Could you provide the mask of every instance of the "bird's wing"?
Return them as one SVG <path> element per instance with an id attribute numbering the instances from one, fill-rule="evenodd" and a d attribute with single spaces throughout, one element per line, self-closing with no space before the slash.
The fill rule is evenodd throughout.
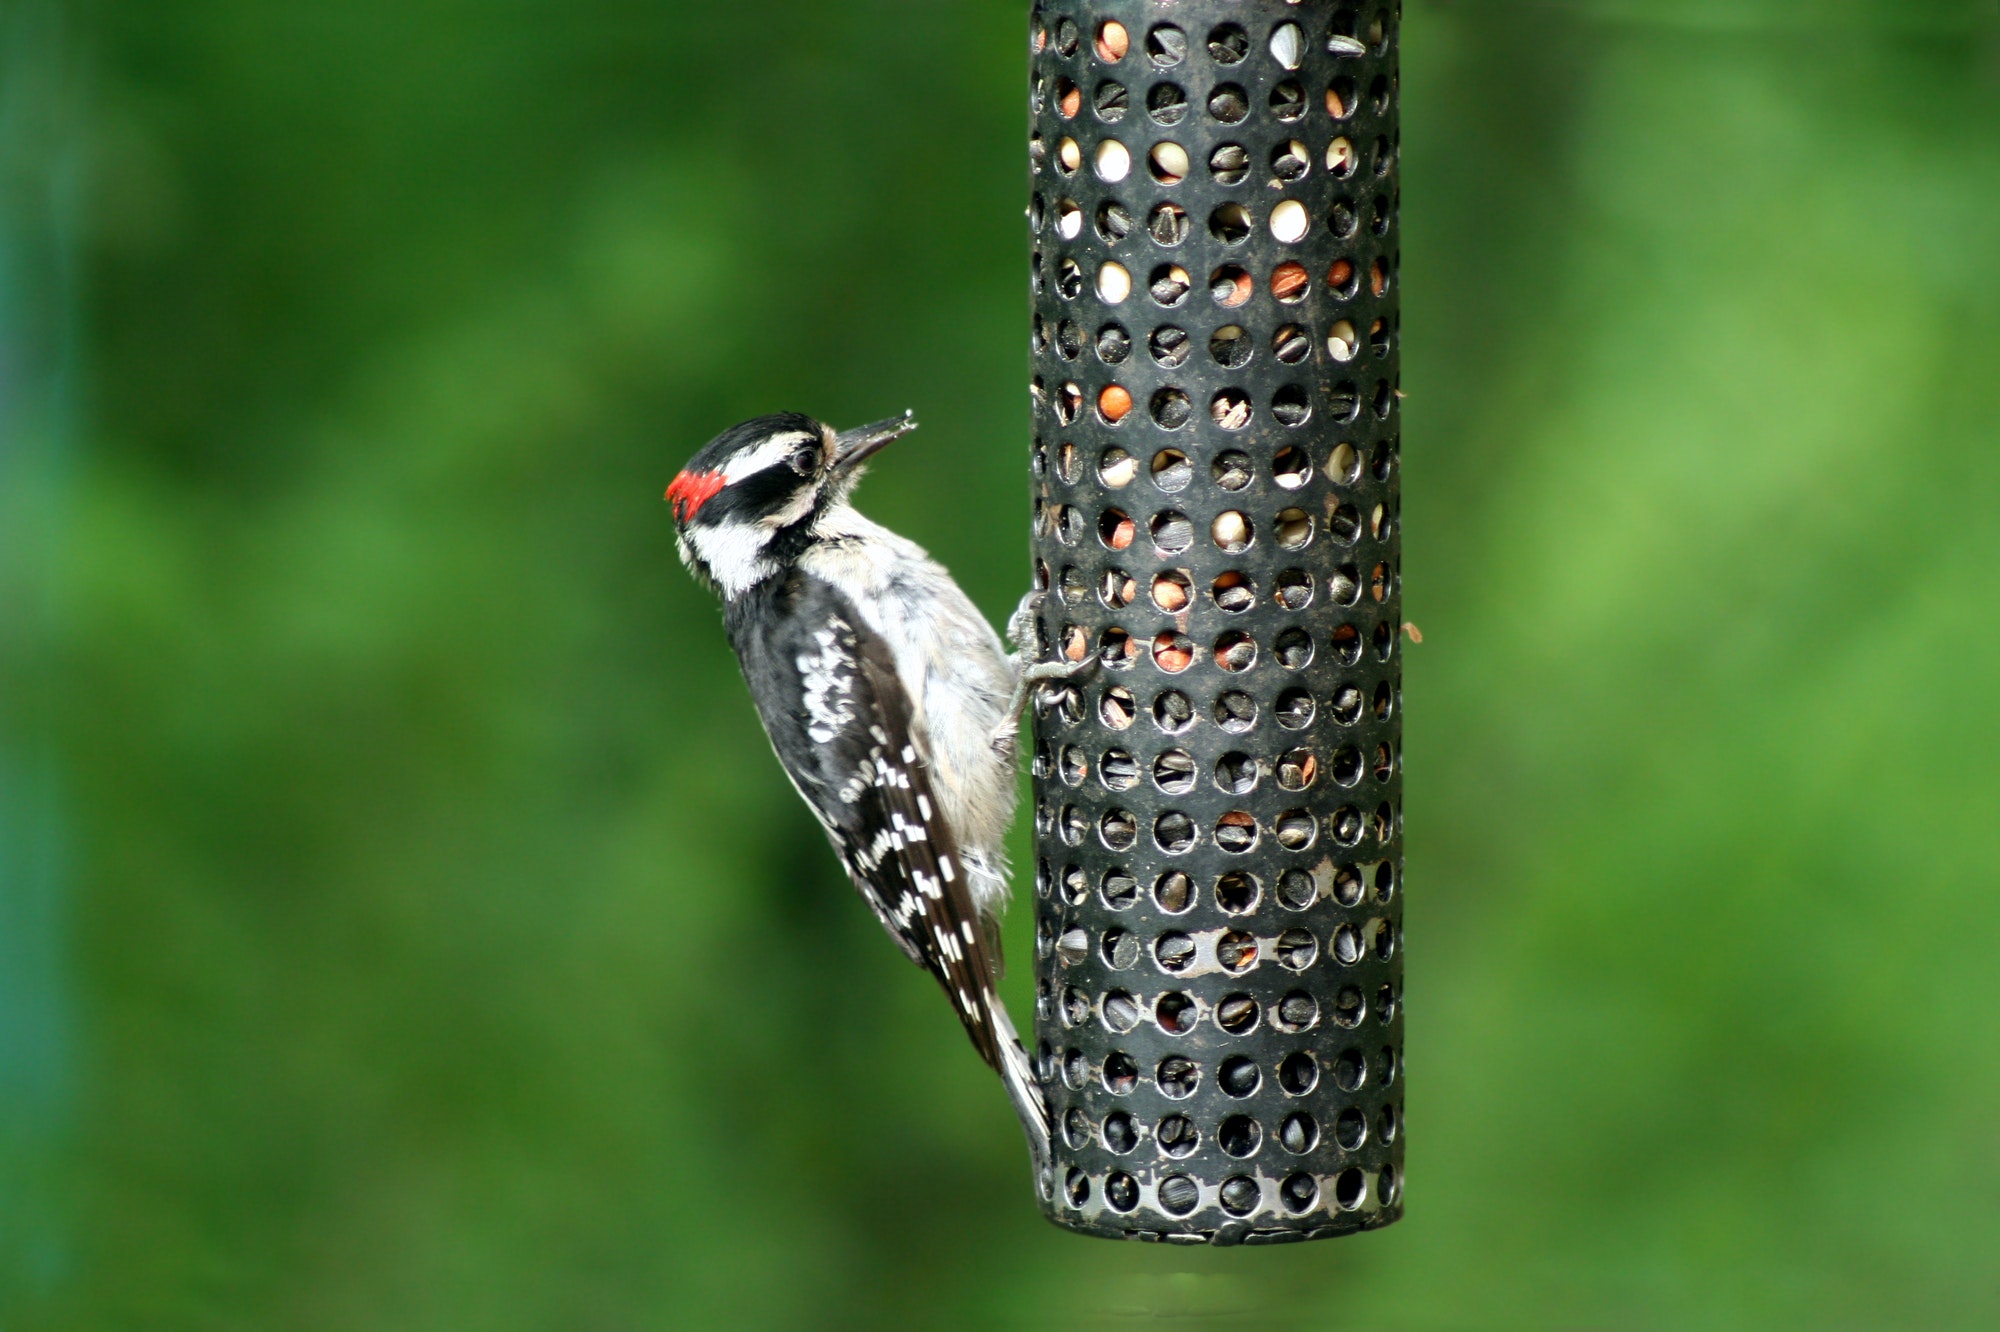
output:
<path id="1" fill-rule="evenodd" d="M 802 577 L 788 587 L 795 624 L 811 625 L 811 633 L 790 636 L 783 648 L 772 634 L 736 635 L 747 672 L 755 655 L 763 669 L 795 675 L 802 706 L 790 716 L 764 716 L 767 730 L 796 787 L 825 830 L 858 891 L 902 951 L 939 980 L 982 1058 L 998 1070 L 1002 1056 L 991 1013 L 1000 1007 L 993 988 L 998 969 L 975 906 L 954 835 L 940 813 L 922 743 L 890 650 L 836 590 L 814 578 Z"/>

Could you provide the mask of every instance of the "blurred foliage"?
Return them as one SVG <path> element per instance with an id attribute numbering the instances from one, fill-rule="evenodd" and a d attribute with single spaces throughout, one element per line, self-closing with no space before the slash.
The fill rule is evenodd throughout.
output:
<path id="1" fill-rule="evenodd" d="M 1182 1251 L 1072 1239 L 1038 1219 L 1011 1116 L 924 978 L 885 945 L 768 754 L 707 598 L 676 566 L 660 489 L 689 451 L 733 419 L 791 406 L 843 423 L 914 407 L 926 429 L 878 465 L 865 504 L 946 560 L 997 620 L 1027 580 L 1022 5 L 512 2 L 5 1 L 66 20 L 38 61 L 10 22 L 5 69 L 68 70 L 87 125 L 88 189 L 76 216 L 9 210 L 8 273 L 78 255 L 82 355 L 73 456 L 9 413 L 10 495 L 43 494 L 61 521 L 12 526 L 0 604 L 1 757 L 49 753 L 48 782 L 0 785 L 0 829 L 63 830 L 61 909 L 36 907 L 52 859 L 0 855 L 4 960 L 59 951 L 34 992 L 6 982 L 0 1167 L 34 1157 L 37 1184 L 0 1195 L 0 1319 L 9 1328 L 1127 1327 L 1150 1311 L 1234 1326 L 1991 1326 L 2000 1319 L 2000 978 L 1999 777 L 2000 45 L 1988 3 L 1409 0 L 1404 67 L 1408 608 L 1427 638 L 1409 659 L 1410 1217 L 1381 1234 L 1268 1251 Z M 3 136 L 15 202 L 62 166 Z M 68 312 L 13 304 L 8 345 L 69 326 Z M 1017 1012 L 1027 992 L 1025 911 L 1010 921 Z"/>

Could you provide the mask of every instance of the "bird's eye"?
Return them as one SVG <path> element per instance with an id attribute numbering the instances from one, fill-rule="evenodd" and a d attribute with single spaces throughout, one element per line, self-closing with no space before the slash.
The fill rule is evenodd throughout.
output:
<path id="1" fill-rule="evenodd" d="M 808 445 L 795 450 L 788 460 L 791 467 L 802 476 L 808 476 L 817 471 L 819 452 L 816 446 Z"/>

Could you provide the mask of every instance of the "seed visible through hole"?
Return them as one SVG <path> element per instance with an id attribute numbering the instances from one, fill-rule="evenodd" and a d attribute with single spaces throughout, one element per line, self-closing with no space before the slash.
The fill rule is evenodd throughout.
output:
<path id="1" fill-rule="evenodd" d="M 1186 550 L 1192 543 L 1193 535 L 1192 524 L 1184 514 L 1169 510 L 1155 515 L 1151 523 L 1151 533 L 1156 546 L 1162 554 L 1171 555 Z"/>
<path id="2" fill-rule="evenodd" d="M 1239 915 L 1253 913 L 1261 901 L 1261 887 L 1255 875 L 1242 871 L 1231 871 L 1218 878 L 1214 891 L 1216 905 L 1226 913 Z M 1235 784 L 1237 779 L 1232 778 L 1230 785 L 1225 785 L 1220 763 L 1218 767 L 1218 786 L 1240 793 L 1255 785 L 1254 761 L 1238 754 L 1224 757 L 1223 764 L 1232 759 L 1239 760 L 1236 771 L 1240 772 L 1243 765 L 1248 765 L 1251 771 L 1248 784 Z"/>
<path id="3" fill-rule="evenodd" d="M 1165 128 L 1179 124 L 1185 116 L 1187 108 L 1187 98 L 1183 89 L 1173 83 L 1158 83 L 1149 88 L 1147 97 L 1148 115 L 1153 122 Z"/>
<path id="4" fill-rule="evenodd" d="M 1274 705 L 1274 714 L 1280 726 L 1292 730 L 1303 729 L 1311 725 L 1317 709 L 1312 694 L 1307 689 L 1294 687 L 1280 693 Z M 1128 713 L 1125 724 L 1129 724 L 1130 717 Z"/>
<path id="5" fill-rule="evenodd" d="M 1103 1024 L 1114 1033 L 1121 1034 L 1131 1031 L 1140 1021 L 1140 1010 L 1138 1002 L 1133 995 L 1122 989 L 1108 991 L 1102 999 L 1101 1009 Z"/>
<path id="6" fill-rule="evenodd" d="M 1252 228 L 1251 219 L 1246 209 L 1241 204 L 1231 202 L 1219 206 L 1211 213 L 1208 224 L 1211 235 L 1217 240 L 1226 245 L 1238 244 L 1248 237 Z M 1077 224 L 1080 230 L 1080 211 Z"/>
<path id="7" fill-rule="evenodd" d="M 1184 1035 L 1193 1030 L 1198 1020 L 1198 1008 L 1196 1002 L 1186 994 L 1174 990 L 1160 996 L 1155 1005 L 1155 1020 L 1162 1030 L 1170 1035 Z"/>
<path id="8" fill-rule="evenodd" d="M 1177 184 L 1187 176 L 1190 166 L 1188 154 L 1180 144 L 1164 141 L 1154 145 L 1149 155 L 1149 169 L 1154 179 L 1163 185 L 1171 186 Z"/>
<path id="9" fill-rule="evenodd" d="M 1255 1119 L 1247 1115 L 1231 1115 L 1218 1126 L 1217 1143 L 1227 1155 L 1240 1159 L 1247 1158 L 1255 1154 L 1261 1144 L 1262 1128 Z"/>
<path id="10" fill-rule="evenodd" d="M 1179 914 L 1189 909 L 1193 902 L 1194 892 L 1192 879 L 1184 871 L 1170 870 L 1160 876 L 1154 886 L 1153 895 L 1156 905 L 1166 914 Z"/>
<path id="11" fill-rule="evenodd" d="M 1218 515 L 1211 525 L 1211 537 L 1218 547 L 1228 553 L 1239 553 L 1247 549 L 1254 537 L 1253 530 L 1246 516 L 1239 511 L 1231 510 Z"/>
<path id="12" fill-rule="evenodd" d="M 1303 265 L 1289 261 L 1274 268 L 1271 279 L 1271 290 L 1273 297 L 1283 303 L 1295 303 L 1305 298 L 1309 287 L 1309 275 Z"/>
<path id="13" fill-rule="evenodd" d="M 1303 142 L 1292 140 L 1280 144 L 1272 153 L 1271 165 L 1274 176 L 1280 181 L 1288 183 L 1301 179 L 1309 173 L 1311 164 L 1311 152 Z M 1299 234 L 1303 234 L 1307 224 L 1303 205 L 1291 200 L 1300 213 Z"/>
<path id="14" fill-rule="evenodd" d="M 1312 216 L 1296 198 L 1289 198 L 1270 210 L 1270 233 L 1286 245 L 1302 239 L 1312 224 Z"/>
<path id="15" fill-rule="evenodd" d="M 1247 670 L 1256 662 L 1257 650 L 1255 639 L 1243 631 L 1235 631 L 1218 638 L 1214 650 L 1214 657 L 1217 665 L 1225 671 L 1238 672 Z"/>
<path id="16" fill-rule="evenodd" d="M 1103 1191 L 1107 1203 L 1115 1212 L 1126 1213 L 1131 1211 L 1137 1206 L 1139 1195 L 1137 1183 L 1131 1175 L 1118 1171 L 1107 1175 Z"/>
<path id="17" fill-rule="evenodd" d="M 1138 884 L 1131 874 L 1122 868 L 1114 868 L 1106 871 L 1101 882 L 1099 892 L 1106 906 L 1113 910 L 1122 910 L 1135 904 L 1138 897 Z"/>
<path id="18" fill-rule="evenodd" d="M 1239 1098 L 1250 1096 L 1256 1091 L 1261 1081 L 1261 1074 L 1255 1062 L 1246 1056 L 1234 1056 L 1224 1061 L 1217 1070 L 1217 1083 L 1226 1095 Z"/>
<path id="19" fill-rule="evenodd" d="M 1155 424 L 1165 430 L 1176 430 L 1186 425 L 1193 415 L 1192 404 L 1187 395 L 1177 388 L 1168 387 L 1156 390 L 1149 403 L 1149 412 Z"/>
<path id="20" fill-rule="evenodd" d="M 1210 155 L 1209 166 L 1213 178 L 1220 184 L 1227 186 L 1239 184 L 1247 177 L 1249 169 L 1249 156 L 1241 144 L 1224 144 L 1215 149 Z"/>
<path id="21" fill-rule="evenodd" d="M 1286 70 L 1296 70 L 1302 61 L 1305 44 L 1303 33 L 1296 23 L 1285 22 L 1274 28 L 1269 39 L 1269 49 L 1274 60 Z"/>
<path id="22" fill-rule="evenodd" d="M 1159 849 L 1168 854 L 1181 854 L 1192 848 L 1197 838 L 1193 822 L 1185 813 L 1170 810 L 1158 815 L 1154 825 L 1154 840 Z"/>
<path id="23" fill-rule="evenodd" d="M 1185 731 L 1193 724 L 1194 716 L 1192 705 L 1185 695 L 1176 690 L 1166 690 L 1156 697 L 1153 707 L 1153 716 L 1159 729 L 1169 734 L 1179 734 Z"/>
<path id="24" fill-rule="evenodd" d="M 1116 245 L 1124 240 L 1131 232 L 1133 225 L 1131 214 L 1123 205 L 1113 200 L 1100 204 L 1095 216 L 1095 227 L 1100 237 L 1109 245 Z"/>
<path id="25" fill-rule="evenodd" d="M 1216 1005 L 1215 1016 L 1217 1025 L 1231 1035 L 1245 1035 L 1255 1027 L 1259 1016 L 1259 1007 L 1256 1001 L 1248 995 L 1238 992 L 1226 996 Z"/>
<path id="26" fill-rule="evenodd" d="M 1151 472 L 1153 484 L 1164 493 L 1175 493 L 1185 488 L 1192 477 L 1192 467 L 1184 453 L 1177 449 L 1164 449 L 1157 452 L 1151 462 Z"/>
<path id="27" fill-rule="evenodd" d="M 1200 1195 L 1199 1185 L 1189 1176 L 1182 1174 L 1169 1175 L 1160 1181 L 1157 1196 L 1162 1210 L 1173 1216 L 1184 1216 L 1194 1211 L 1198 1204 Z"/>
<path id="28" fill-rule="evenodd" d="M 1289 869 L 1280 876 L 1278 888 L 1278 898 L 1282 905 L 1291 910 L 1303 910 L 1312 906 L 1317 899 L 1317 885 L 1312 875 L 1304 870 Z"/>
<path id="29" fill-rule="evenodd" d="M 1098 118 L 1107 124 L 1116 124 L 1122 120 L 1128 108 L 1129 98 L 1127 90 L 1123 85 L 1113 81 L 1105 81 L 1098 85 L 1093 96 L 1093 106 Z"/>
<path id="30" fill-rule="evenodd" d="M 1159 68 L 1168 68 L 1178 64 L 1186 58 L 1187 40 L 1184 31 L 1172 25 L 1162 24 L 1150 29 L 1146 41 L 1147 55 L 1152 64 Z"/>
<path id="31" fill-rule="evenodd" d="M 1254 587 L 1246 576 L 1233 570 L 1219 576 L 1212 585 L 1211 596 L 1218 608 L 1227 613 L 1240 613 L 1251 608 L 1255 603 Z"/>
<path id="32" fill-rule="evenodd" d="M 1337 120 L 1345 119 L 1352 111 L 1356 104 L 1355 84 L 1351 78 L 1343 76 L 1338 78 L 1327 88 L 1326 105 L 1330 116 Z"/>
<path id="33" fill-rule="evenodd" d="M 1220 123 L 1230 125 L 1239 123 L 1249 114 L 1248 98 L 1244 89 L 1237 84 L 1221 84 L 1212 92 L 1207 104 L 1210 115 Z"/>
<path id="34" fill-rule="evenodd" d="M 1287 385 L 1277 390 L 1272 399 L 1272 415 L 1287 428 L 1300 426 L 1310 417 L 1311 409 L 1305 389 L 1297 385 Z"/>
<path id="35" fill-rule="evenodd" d="M 1233 264 L 1220 267 L 1211 276 L 1209 282 L 1210 294 L 1217 305 L 1223 308 L 1237 308 L 1248 302 L 1254 293 L 1254 279 L 1243 269 Z"/>
<path id="36" fill-rule="evenodd" d="M 1210 336 L 1209 349 L 1212 359 L 1226 368 L 1239 368 L 1249 362 L 1253 352 L 1252 340 L 1241 326 L 1229 324 L 1216 329 Z"/>
<path id="37" fill-rule="evenodd" d="M 1192 965 L 1196 952 L 1195 941 L 1187 935 L 1176 931 L 1163 934 L 1155 941 L 1154 948 L 1155 959 L 1160 968 L 1169 973 L 1177 973 L 1185 970 Z"/>
<path id="38" fill-rule="evenodd" d="M 1239 451 L 1229 450 L 1217 456 L 1211 467 L 1213 477 L 1217 485 L 1225 491 L 1237 491 L 1247 486 L 1252 478 L 1251 461 L 1247 455 Z"/>
<path id="39" fill-rule="evenodd" d="M 1195 768 L 1193 758 L 1184 750 L 1176 748 L 1164 751 L 1155 758 L 1152 768 L 1152 777 L 1155 784 L 1164 792 L 1175 795 L 1184 794 L 1194 789 L 1195 781 Z"/>
<path id="40" fill-rule="evenodd" d="M 1215 720 L 1222 729 L 1233 734 L 1242 734 L 1254 728 L 1257 716 L 1257 706 L 1253 698 L 1245 692 L 1231 689 L 1223 692 L 1217 696 L 1214 709 Z"/>
<path id="41" fill-rule="evenodd" d="M 1125 487 L 1137 474 L 1137 461 L 1123 449 L 1114 447 L 1106 450 L 1100 455 L 1097 473 L 1099 481 L 1108 488 L 1115 489 Z"/>
<path id="42" fill-rule="evenodd" d="M 1319 1067 L 1313 1056 L 1307 1051 L 1296 1051 L 1279 1062 L 1278 1079 L 1281 1089 L 1287 1094 L 1296 1096 L 1310 1093 L 1319 1081 Z"/>
<path id="43" fill-rule="evenodd" d="M 1155 1136 L 1160 1152 L 1170 1158 L 1179 1159 L 1192 1154 L 1199 1146 L 1199 1134 L 1192 1121 L 1183 1115 L 1174 1114 L 1163 1117 L 1156 1127 Z"/>
<path id="44" fill-rule="evenodd" d="M 1317 1143 L 1319 1134 L 1316 1122 L 1308 1112 L 1297 1111 L 1285 1116 L 1279 1131 L 1279 1141 L 1287 1151 L 1301 1155 L 1311 1151 Z"/>
<path id="45" fill-rule="evenodd" d="M 1129 49 L 1129 34 L 1123 25 L 1116 21 L 1107 21 L 1099 25 L 1093 47 L 1097 58 L 1107 63 L 1115 63 L 1121 60 Z"/>
<path id="46" fill-rule="evenodd" d="M 1281 846 L 1289 850 L 1303 850 L 1311 847 L 1317 836 L 1317 820 L 1304 810 L 1295 809 L 1283 812 L 1274 823 L 1274 832 Z"/>
<path id="47" fill-rule="evenodd" d="M 1184 1099 L 1193 1095 L 1199 1084 L 1200 1068 L 1184 1056 L 1172 1055 L 1160 1061 L 1155 1071 L 1156 1084 L 1161 1094 L 1171 1099 Z"/>
<path id="48" fill-rule="evenodd" d="M 1310 355 L 1311 345 L 1305 329 L 1295 324 L 1288 324 L 1279 328 L 1273 338 L 1273 354 L 1282 364 L 1297 364 L 1303 361 Z"/>
<path id="49" fill-rule="evenodd" d="M 1096 289 L 1099 297 L 1104 303 L 1114 305 L 1122 302 L 1130 295 L 1131 281 L 1130 272 L 1117 262 L 1106 262 L 1099 270 Z"/>
<path id="50" fill-rule="evenodd" d="M 1306 104 L 1304 90 L 1295 80 L 1285 80 L 1272 89 L 1269 99 L 1269 106 L 1272 114 L 1277 120 L 1288 123 L 1298 120 L 1305 114 Z"/>
<path id="51" fill-rule="evenodd" d="M 1104 182 L 1114 184 L 1124 180 L 1131 170 L 1131 154 L 1123 143 L 1114 139 L 1105 139 L 1099 143 L 1093 159 L 1095 173 Z"/>
<path id="52" fill-rule="evenodd" d="M 1189 353 L 1190 341 L 1184 330 L 1172 325 L 1162 325 L 1155 328 L 1149 337 L 1148 344 L 1150 354 L 1156 363 L 1168 368 L 1176 368 L 1185 362 Z"/>
<path id="53" fill-rule="evenodd" d="M 1130 353 L 1130 339 L 1125 329 L 1116 323 L 1110 323 L 1102 327 L 1098 333 L 1096 348 L 1099 359 L 1107 365 L 1115 365 L 1123 362 Z"/>

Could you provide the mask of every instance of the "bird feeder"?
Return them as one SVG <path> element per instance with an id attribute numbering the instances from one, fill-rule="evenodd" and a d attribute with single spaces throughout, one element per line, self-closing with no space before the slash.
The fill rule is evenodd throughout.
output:
<path id="1" fill-rule="evenodd" d="M 1397 7 L 1269 0 L 1057 0 L 1033 9 L 1030 28 L 1034 555 L 1041 659 L 1097 660 L 1094 671 L 1042 689 L 1033 714 L 1036 1072 L 1052 1111 L 1052 1161 L 1039 1182 L 1044 1211 L 1057 1225 L 1090 1235 L 1222 1244 L 1283 1242 L 1378 1228 L 1401 1216 L 1403 1111 Z"/>

